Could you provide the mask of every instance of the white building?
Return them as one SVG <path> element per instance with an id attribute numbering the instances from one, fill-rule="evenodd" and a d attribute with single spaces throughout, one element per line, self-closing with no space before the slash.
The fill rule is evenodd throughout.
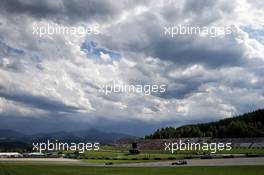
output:
<path id="1" fill-rule="evenodd" d="M 33 152 L 29 153 L 24 153 L 23 155 L 26 157 L 44 157 L 45 155 L 45 154 L 37 152 Z"/>
<path id="2" fill-rule="evenodd" d="M 0 158 L 14 158 L 23 157 L 23 155 L 17 152 L 3 152 L 1 153 L 0 151 Z"/>

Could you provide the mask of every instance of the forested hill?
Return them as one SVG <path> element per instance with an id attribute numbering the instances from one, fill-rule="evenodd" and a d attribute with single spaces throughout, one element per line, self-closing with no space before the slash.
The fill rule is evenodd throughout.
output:
<path id="1" fill-rule="evenodd" d="M 193 137 L 202 137 L 225 138 L 231 138 L 254 137 L 264 137 L 264 108 L 256 111 L 244 114 L 236 117 L 220 120 L 220 121 L 201 124 L 190 125 L 186 125 L 176 128 L 172 127 L 168 127 L 159 129 L 152 134 L 144 137 L 147 139 L 161 139 L 170 138 Z"/>

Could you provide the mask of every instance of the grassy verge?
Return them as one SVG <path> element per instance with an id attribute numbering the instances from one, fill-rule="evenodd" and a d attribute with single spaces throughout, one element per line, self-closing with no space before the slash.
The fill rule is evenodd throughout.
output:
<path id="1" fill-rule="evenodd" d="M 106 160 L 90 159 L 84 159 L 86 160 L 81 160 L 82 162 L 93 163 L 109 163 L 111 162 L 115 164 L 130 163 L 136 163 L 151 162 L 156 162 L 159 160 Z"/>
<path id="2" fill-rule="evenodd" d="M 143 167 L 139 168 L 119 167 L 91 167 L 77 166 L 55 165 L 28 165 L 4 164 L 0 164 L 0 175 L 37 175 L 35 174 L 43 175 L 106 175 L 104 174 L 111 175 L 135 175 L 133 174 L 142 175 L 173 175 L 177 174 L 178 175 L 210 175 L 214 174 L 221 175 L 263 175 L 264 170 L 264 166 L 238 166 L 216 167 L 177 167 L 173 168 L 163 167 L 157 167 L 147 168 Z"/>

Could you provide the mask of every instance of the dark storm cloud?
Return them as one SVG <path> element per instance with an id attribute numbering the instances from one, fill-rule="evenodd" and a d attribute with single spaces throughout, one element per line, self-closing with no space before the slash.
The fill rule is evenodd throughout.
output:
<path id="1" fill-rule="evenodd" d="M 178 66 L 186 66 L 194 64 L 201 64 L 213 68 L 227 66 L 239 66 L 243 64 L 245 59 L 244 52 L 245 49 L 243 45 L 239 45 L 235 39 L 236 35 L 235 31 L 229 35 L 213 37 L 209 36 L 204 37 L 197 34 L 178 35 L 173 38 L 169 35 L 165 35 L 165 27 L 178 27 L 180 24 L 184 26 L 183 19 L 189 19 L 188 16 L 184 16 L 185 14 L 183 10 L 181 13 L 176 12 L 171 14 L 173 18 L 176 18 L 176 21 L 169 21 L 169 18 L 162 13 L 158 15 L 153 13 L 153 11 L 146 12 L 138 18 L 131 18 L 122 24 L 115 26 L 107 34 L 110 36 L 102 35 L 101 42 L 109 48 L 120 51 L 125 51 L 144 54 L 147 58 L 149 56 L 167 61 L 171 61 Z M 163 12 L 173 7 L 164 6 L 161 10 Z M 186 25 L 192 27 L 192 26 L 197 27 L 195 20 L 194 22 Z M 201 27 L 209 27 L 205 21 Z M 114 40 L 110 40 L 111 36 L 119 36 Z M 120 30 L 114 30 L 114 28 L 119 28 Z M 193 15 L 195 16 L 196 12 L 194 10 Z M 212 26 L 216 28 L 220 26 Z M 225 27 L 224 25 L 219 27 Z M 220 10 L 216 8 L 215 10 Z M 198 11 L 197 14 L 199 16 Z"/>
<path id="2" fill-rule="evenodd" d="M 199 87 L 202 83 L 191 83 L 187 84 L 188 83 L 184 84 L 181 87 L 177 88 L 168 88 L 166 92 L 162 94 L 160 94 L 158 95 L 162 98 L 171 99 L 171 98 L 176 99 L 183 99 L 187 97 L 187 95 L 191 94 L 192 93 L 197 92 L 197 91 Z"/>
<path id="3" fill-rule="evenodd" d="M 183 10 L 184 14 L 183 13 L 184 17 L 189 17 L 190 19 L 189 23 L 201 25 L 206 25 L 214 22 L 219 19 L 221 19 L 223 14 L 228 14 L 232 13 L 236 4 L 234 2 L 228 1 L 228 4 L 226 1 L 216 0 L 213 1 L 209 0 L 198 1 L 196 0 L 186 0 L 184 4 Z"/>
<path id="4" fill-rule="evenodd" d="M 140 43 L 130 43 L 127 50 L 133 50 L 136 52 L 140 51 L 155 58 L 159 58 L 162 60 L 170 61 L 174 62 L 177 66 L 186 66 L 194 64 L 201 64 L 213 68 L 225 66 L 234 66 L 241 65 L 245 63 L 243 48 L 235 43 L 231 40 L 228 41 L 223 39 L 207 39 L 197 38 L 197 40 L 191 39 L 189 40 L 177 38 L 156 38 L 160 33 L 153 33 L 152 36 L 154 37 L 149 37 L 149 43 L 145 45 L 143 43 L 140 47 Z M 222 47 L 215 48 L 213 47 L 219 45 Z M 205 42 L 201 42 L 202 39 Z"/>
<path id="5" fill-rule="evenodd" d="M 23 117 L 19 116 L 16 114 L 2 114 L 1 117 L 0 128 L 3 129 L 9 129 L 14 130 L 23 131 L 23 133 L 31 134 L 41 132 L 49 132 L 67 130 L 67 131 L 72 130 L 76 130 L 76 126 L 80 127 L 81 128 L 85 128 L 84 125 L 88 125 L 81 122 L 78 122 L 70 120 L 63 115 L 56 114 L 52 113 L 54 114 L 51 116 L 46 115 L 44 116 L 40 115 L 32 114 L 32 116 Z"/>
<path id="6" fill-rule="evenodd" d="M 197 64 L 203 64 L 211 67 L 241 65 L 243 61 L 243 48 L 235 43 L 231 36 L 223 38 L 206 38 L 191 36 L 179 36 L 174 38 L 170 38 L 164 35 L 164 27 L 176 25 L 180 23 L 185 19 L 191 19 L 190 25 L 198 25 L 203 26 L 217 20 L 224 13 L 231 13 L 233 9 L 233 3 L 221 3 L 217 1 L 194 1 L 185 1 L 183 8 L 176 8 L 176 4 L 167 4 L 159 9 L 160 13 L 159 16 L 151 10 L 145 13 L 138 18 L 134 18 L 133 15 L 127 21 L 108 30 L 108 36 L 104 35 L 102 39 L 103 44 L 121 51 L 126 51 L 141 52 L 148 56 L 156 57 L 162 60 L 168 60 L 180 65 Z M 53 20 L 59 23 L 64 22 L 68 23 L 81 22 L 86 22 L 90 20 L 105 22 L 114 18 L 130 7 L 131 9 L 135 6 L 147 2 L 143 1 L 138 3 L 131 3 L 131 1 L 122 1 L 117 3 L 110 0 L 99 1 L 93 0 L 76 0 L 70 1 L 64 0 L 56 2 L 54 1 L 45 1 L 9 0 L 4 0 L 0 2 L 1 12 L 6 12 L 8 15 L 13 14 L 18 15 L 25 14 L 36 18 Z M 114 36 L 121 39 L 112 40 L 108 38 Z M 142 35 L 138 41 L 133 38 L 138 38 L 138 35 Z M 221 45 L 221 47 L 215 48 L 216 45 Z M 115 30 L 117 28 L 122 30 Z M 170 3 L 175 1 L 169 1 Z"/>
<path id="7" fill-rule="evenodd" d="M 19 15 L 24 14 L 40 19 L 48 19 L 53 20 L 57 22 L 67 22 L 72 23 L 80 21 L 86 22 L 90 20 L 108 20 L 117 16 L 121 10 L 121 6 L 119 6 L 119 3 L 113 3 L 109 0 L 100 1 L 94 0 L 73 0 L 69 1 L 65 0 L 59 1 L 43 1 L 39 0 L 35 1 L 19 0 L 2 0 L 0 3 L 1 12 L 5 12 L 8 14 L 12 14 Z"/>
<path id="8" fill-rule="evenodd" d="M 59 8 L 59 5 L 58 7 L 50 6 L 49 3 L 48 3 L 44 1 L 34 1 L 28 2 L 30 1 L 11 0 L 4 0 L 0 2 L 1 6 L 1 11 L 5 11 L 8 13 L 13 14 L 11 13 L 18 14 L 28 14 L 38 18 L 44 18 L 48 16 L 58 15 L 61 12 L 58 12 Z"/>
<path id="9" fill-rule="evenodd" d="M 210 39 L 197 38 L 197 40 L 193 39 L 189 40 L 173 38 L 174 39 L 156 39 L 156 42 L 150 46 L 151 53 L 153 57 L 157 57 L 162 59 L 171 61 L 178 65 L 198 64 L 202 64 L 211 67 L 228 66 L 241 65 L 243 62 L 243 48 L 237 46 L 235 42 L 230 39 L 221 39 L 213 38 L 215 39 Z M 214 44 L 217 44 L 218 46 L 214 47 Z M 222 47 L 217 47 L 220 45 Z"/>
<path id="10" fill-rule="evenodd" d="M 25 117 L 21 117 L 10 115 L 1 115 L 1 119 L 0 126 L 1 129 L 9 129 L 13 130 L 22 131 L 27 134 L 32 134 L 42 132 L 48 133 L 49 132 L 68 131 L 72 131 L 81 130 L 89 128 L 95 128 L 102 131 L 107 132 L 118 132 L 131 135 L 144 137 L 146 134 L 150 134 L 158 128 L 166 126 L 171 126 L 175 123 L 178 124 L 174 126 L 178 126 L 184 124 L 179 118 L 176 123 L 175 120 L 171 121 L 161 122 L 158 123 L 144 122 L 140 120 L 118 121 L 113 121 L 106 118 L 103 119 L 101 118 L 92 122 L 84 122 L 75 120 L 71 120 L 63 115 L 39 116 L 40 117 L 33 116 Z"/>
<path id="11" fill-rule="evenodd" d="M 5 99 L 21 103 L 28 106 L 40 109 L 51 112 L 60 112 L 73 113 L 80 109 L 76 107 L 67 105 L 62 102 L 55 100 L 47 98 L 49 97 L 39 96 L 35 96 L 35 95 L 24 92 L 18 92 L 18 91 L 10 93 L 4 87 L 0 87 L 0 97 L 5 98 Z"/>

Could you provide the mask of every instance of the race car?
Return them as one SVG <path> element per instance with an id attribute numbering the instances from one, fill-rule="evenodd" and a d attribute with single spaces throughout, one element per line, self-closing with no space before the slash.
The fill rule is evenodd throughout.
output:
<path id="1" fill-rule="evenodd" d="M 172 165 L 186 165 L 187 163 L 187 161 L 183 160 L 178 160 L 180 161 L 172 162 Z"/>

